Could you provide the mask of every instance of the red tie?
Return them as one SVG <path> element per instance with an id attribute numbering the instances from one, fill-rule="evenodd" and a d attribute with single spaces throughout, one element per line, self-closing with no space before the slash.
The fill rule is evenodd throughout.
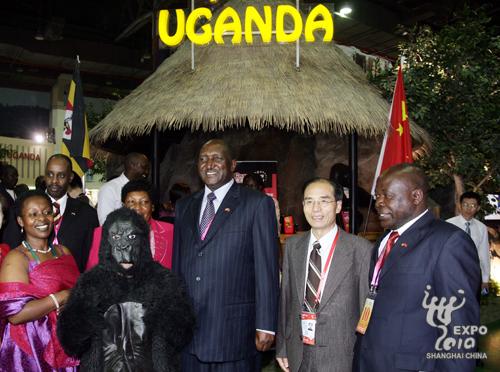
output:
<path id="1" fill-rule="evenodd" d="M 53 202 L 53 206 L 54 216 L 53 214 L 54 220 L 54 235 L 53 244 L 59 244 L 58 238 L 58 234 L 60 226 L 61 220 L 60 208 L 60 204 L 56 202 Z"/>
<path id="2" fill-rule="evenodd" d="M 55 202 L 53 202 L 54 218 L 54 223 L 57 224 L 61 216 L 60 213 L 60 207 L 59 203 Z"/>
<path id="3" fill-rule="evenodd" d="M 397 231 L 392 231 L 386 244 L 386 247 L 382 253 L 383 255 L 382 261 L 380 267 L 381 270 L 383 266 L 393 247 L 395 242 L 400 235 Z"/>

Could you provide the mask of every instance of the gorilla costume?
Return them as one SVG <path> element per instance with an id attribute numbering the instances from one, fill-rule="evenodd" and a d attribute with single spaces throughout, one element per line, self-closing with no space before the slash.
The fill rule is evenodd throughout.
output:
<path id="1" fill-rule="evenodd" d="M 111 213 L 103 226 L 102 240 L 99 253 L 99 264 L 89 271 L 81 275 L 58 319 L 57 331 L 60 342 L 66 352 L 80 359 L 82 371 L 178 371 L 180 350 L 191 340 L 195 321 L 192 309 L 185 291 L 177 277 L 152 259 L 149 242 L 149 227 L 146 221 L 133 210 L 122 208 Z"/>

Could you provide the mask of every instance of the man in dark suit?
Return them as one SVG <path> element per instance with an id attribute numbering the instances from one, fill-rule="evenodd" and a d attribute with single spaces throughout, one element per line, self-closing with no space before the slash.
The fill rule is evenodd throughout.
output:
<path id="1" fill-rule="evenodd" d="M 343 187 L 324 178 L 317 178 L 306 183 L 303 195 L 303 206 L 304 214 L 311 228 L 310 232 L 287 239 L 284 256 L 279 323 L 276 352 L 278 362 L 283 371 L 346 372 L 351 368 L 355 338 L 354 329 L 359 318 L 368 289 L 367 283 L 372 244 L 362 238 L 346 233 L 336 225 L 336 216 L 342 209 Z M 314 327 L 307 336 L 303 331 L 305 314 L 311 314 Z M 313 305 L 309 304 L 308 293 L 319 295 Z M 319 267 L 312 267 L 315 260 L 316 248 L 319 255 Z"/>
<path id="2" fill-rule="evenodd" d="M 15 200 L 14 188 L 18 181 L 18 172 L 16 168 L 9 164 L 0 164 L 0 200 L 2 203 L 2 208 L 5 214 L 5 226 L 0 226 L 0 243 L 3 242 L 8 244 L 12 248 L 13 248 L 11 240 L 9 242 L 8 234 L 4 231 L 8 231 L 12 226 L 17 227 L 16 217 L 12 207 L 13 207 Z"/>
<path id="3" fill-rule="evenodd" d="M 202 146 L 198 160 L 198 172 L 205 185 L 204 189 L 176 203 L 173 270 L 184 279 L 197 316 L 197 328 L 192 342 L 184 351 L 182 360 L 183 370 L 188 372 L 207 371 L 215 372 L 230 371 L 260 371 L 258 351 L 266 351 L 272 346 L 277 326 L 278 300 L 278 258 L 277 227 L 273 201 L 268 196 L 236 184 L 232 177 L 236 164 L 226 143 L 221 140 L 210 140 Z"/>
<path id="4" fill-rule="evenodd" d="M 387 230 L 375 246 L 371 262 L 370 277 L 370 292 L 366 305 L 372 305 L 371 319 L 366 311 L 357 326 L 358 338 L 356 342 L 353 371 L 358 372 L 427 371 L 451 371 L 458 372 L 475 371 L 475 361 L 471 354 L 477 347 L 477 333 L 470 329 L 479 326 L 479 305 L 475 296 L 481 283 L 480 270 L 477 252 L 470 237 L 459 228 L 434 218 L 426 204 L 428 185 L 425 175 L 421 169 L 409 164 L 399 164 L 388 169 L 378 178 L 376 190 L 376 207 L 381 225 Z"/>
<path id="5" fill-rule="evenodd" d="M 73 176 L 71 161 L 67 156 L 60 154 L 55 154 L 48 159 L 45 172 L 45 180 L 47 187 L 46 191 L 54 205 L 55 220 L 54 225 L 54 238 L 53 242 L 66 246 L 71 252 L 81 272 L 84 271 L 93 237 L 93 231 L 99 224 L 96 210 L 85 203 L 68 196 L 67 191 Z M 13 243 L 12 248 L 18 246 L 21 242 L 22 236 L 18 225 L 16 228 L 9 231 L 10 239 Z"/>

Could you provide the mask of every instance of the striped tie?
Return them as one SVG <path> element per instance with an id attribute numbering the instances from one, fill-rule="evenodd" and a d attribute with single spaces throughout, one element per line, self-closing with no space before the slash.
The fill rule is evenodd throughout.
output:
<path id="1" fill-rule="evenodd" d="M 318 291 L 321 277 L 321 257 L 320 253 L 321 245 L 316 241 L 313 246 L 309 259 L 307 280 L 305 293 L 305 297 L 304 301 L 305 309 L 310 312 L 315 312 L 319 302 L 319 298 L 317 302 L 316 300 Z"/>
<path id="2" fill-rule="evenodd" d="M 470 236 L 471 234 L 470 223 L 471 225 L 470 221 L 466 221 L 465 226 L 466 224 L 466 227 L 465 232 Z"/>
<path id="3" fill-rule="evenodd" d="M 60 212 L 60 207 L 59 203 L 55 202 L 53 202 L 53 210 L 54 224 L 57 225 L 61 217 Z"/>
<path id="4" fill-rule="evenodd" d="M 199 229 L 201 237 L 201 240 L 205 240 L 204 239 L 209 228 L 215 215 L 215 211 L 214 202 L 213 202 L 216 198 L 215 194 L 212 192 L 207 195 L 207 203 L 201 219 Z"/>

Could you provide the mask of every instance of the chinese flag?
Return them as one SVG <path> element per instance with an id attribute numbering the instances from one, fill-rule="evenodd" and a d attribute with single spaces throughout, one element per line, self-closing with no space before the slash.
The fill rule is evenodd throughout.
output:
<path id="1" fill-rule="evenodd" d="M 81 178 L 87 169 L 92 167 L 93 163 L 90 159 L 90 147 L 87 124 L 84 106 L 83 92 L 79 68 L 79 62 L 77 60 L 73 76 L 69 89 L 65 114 L 63 134 L 62 137 L 62 153 L 70 157 L 72 161 L 73 169 Z"/>
<path id="2" fill-rule="evenodd" d="M 393 99 L 389 116 L 389 121 L 387 130 L 384 137 L 374 179 L 372 190 L 372 195 L 374 195 L 374 190 L 377 178 L 386 169 L 396 164 L 403 163 L 413 163 L 412 152 L 412 148 L 409 124 L 403 81 L 401 66 L 399 66 Z"/>

